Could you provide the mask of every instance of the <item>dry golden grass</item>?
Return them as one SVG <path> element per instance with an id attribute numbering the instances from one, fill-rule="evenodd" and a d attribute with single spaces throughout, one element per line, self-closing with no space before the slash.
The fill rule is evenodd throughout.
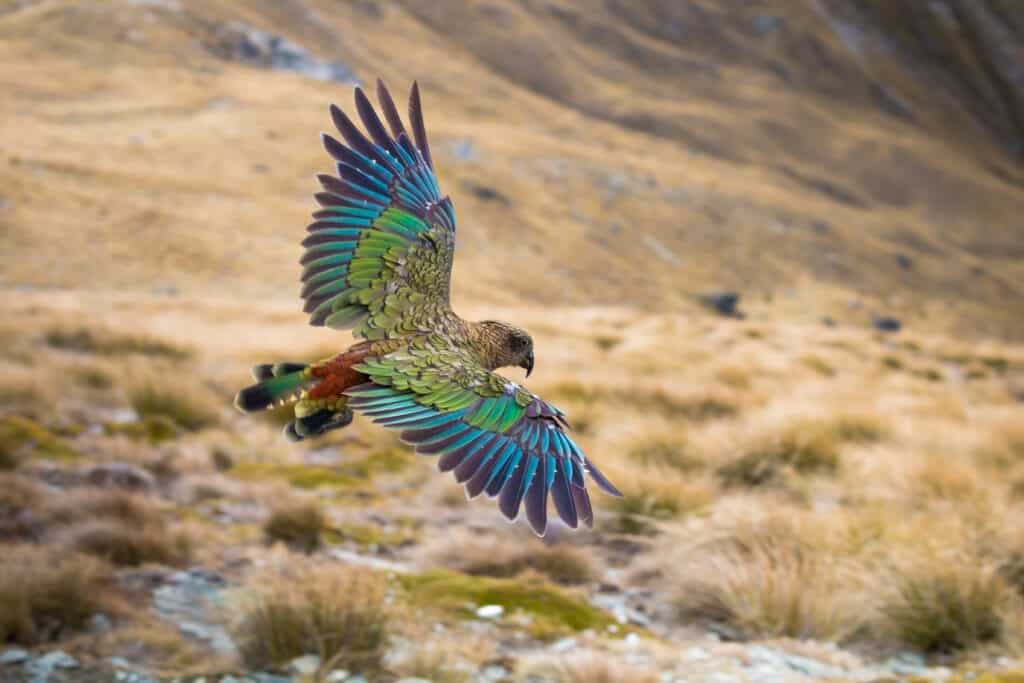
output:
<path id="1" fill-rule="evenodd" d="M 188 561 L 192 551 L 192 541 L 185 532 L 160 525 L 149 524 L 142 526 L 114 520 L 88 520 L 72 526 L 62 535 L 64 544 L 71 551 L 97 557 L 119 566 L 136 566 L 150 563 L 170 565 L 181 565 Z"/>
<path id="2" fill-rule="evenodd" d="M 214 404 L 207 394 L 194 388 L 163 380 L 151 380 L 131 388 L 130 402 L 134 410 L 143 418 L 169 418 L 175 424 L 187 430 L 195 431 L 215 425 L 218 421 L 218 415 Z"/>
<path id="3" fill-rule="evenodd" d="M 105 581 L 109 572 L 104 564 L 92 558 L 24 545 L 1 545 L 0 554 L 0 642 L 13 642 L 32 645 L 59 639 L 84 626 L 92 615 L 104 607 Z"/>
<path id="4" fill-rule="evenodd" d="M 327 522 L 321 507 L 314 502 L 308 501 L 293 501 L 275 506 L 262 528 L 268 541 L 277 541 L 282 542 L 295 549 L 304 552 L 312 552 L 322 545 L 322 537 L 327 527 Z"/>
<path id="5" fill-rule="evenodd" d="M 998 643 L 1019 635 L 1009 633 L 1008 613 L 1021 610 L 1021 600 L 995 571 L 979 564 L 975 558 L 938 557 L 928 561 L 919 558 L 913 566 L 903 568 L 893 579 L 891 593 L 881 608 L 880 632 L 916 650 L 927 653 L 949 654 L 983 645 Z"/>
<path id="6" fill-rule="evenodd" d="M 815 543 L 823 531 L 802 529 L 793 519 L 779 516 L 757 521 L 736 523 L 674 553 L 670 571 L 676 604 L 682 619 L 705 623 L 730 636 L 740 638 L 779 637 L 810 638 L 841 641 L 864 627 L 868 616 L 858 583 L 862 579 L 848 562 Z"/>
<path id="7" fill-rule="evenodd" d="M 303 654 L 317 654 L 326 670 L 337 668 L 372 673 L 379 668 L 391 629 L 392 613 L 385 600 L 386 585 L 383 578 L 362 568 L 348 568 L 337 565 L 314 565 L 281 572 L 266 572 L 251 579 L 247 587 L 240 591 L 235 602 L 232 632 L 246 666 L 258 670 L 279 665 Z"/>
<path id="8" fill-rule="evenodd" d="M 539 663 L 532 667 L 537 673 L 554 683 L 656 683 L 661 680 L 655 671 L 628 664 L 610 654 L 587 650 L 561 657 L 546 664 Z"/>
<path id="9" fill-rule="evenodd" d="M 528 571 L 543 574 L 555 582 L 565 584 L 582 584 L 592 581 L 596 576 L 595 564 L 584 549 L 564 544 L 548 544 L 536 539 L 522 539 L 512 543 L 495 536 L 477 537 L 466 534 L 458 534 L 426 552 L 431 565 L 456 570 L 472 575 L 498 577 L 512 577 Z"/>

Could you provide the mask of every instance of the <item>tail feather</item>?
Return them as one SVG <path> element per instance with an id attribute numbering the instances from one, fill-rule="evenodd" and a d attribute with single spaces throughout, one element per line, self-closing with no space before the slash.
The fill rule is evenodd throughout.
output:
<path id="1" fill-rule="evenodd" d="M 274 375 L 244 389 L 236 395 L 234 403 L 241 412 L 256 412 L 270 407 L 280 400 L 288 398 L 311 381 L 303 371 L 304 367 L 297 371 L 281 375 Z M 253 370 L 254 377 L 259 369 L 262 377 L 263 366 L 256 366 Z"/>

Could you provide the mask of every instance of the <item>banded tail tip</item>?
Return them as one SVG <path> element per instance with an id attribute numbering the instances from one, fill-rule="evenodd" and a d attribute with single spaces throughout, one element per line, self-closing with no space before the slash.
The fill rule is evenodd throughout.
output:
<path id="1" fill-rule="evenodd" d="M 244 413 L 258 412 L 266 409 L 274 404 L 275 397 L 267 388 L 260 384 L 255 384 L 239 391 L 234 400 L 234 404 L 237 409 Z"/>

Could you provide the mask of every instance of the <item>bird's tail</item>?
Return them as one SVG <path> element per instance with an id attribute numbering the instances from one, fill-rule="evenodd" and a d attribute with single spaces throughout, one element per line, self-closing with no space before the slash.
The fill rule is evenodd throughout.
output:
<path id="1" fill-rule="evenodd" d="M 297 399 L 302 390 L 308 385 L 316 381 L 309 371 L 309 365 L 298 363 L 258 364 L 252 368 L 252 374 L 257 383 L 243 389 L 236 395 L 234 405 L 242 412 L 257 412 Z"/>
<path id="2" fill-rule="evenodd" d="M 252 368 L 252 374 L 257 383 L 241 390 L 235 397 L 235 406 L 242 412 L 255 412 L 295 402 L 294 411 L 295 418 L 284 427 L 283 433 L 289 440 L 296 441 L 315 436 L 346 426 L 352 421 L 352 411 L 347 406 L 347 399 L 343 396 L 332 399 L 309 399 L 305 390 L 320 380 L 313 375 L 311 366 L 299 363 L 258 364 Z"/>

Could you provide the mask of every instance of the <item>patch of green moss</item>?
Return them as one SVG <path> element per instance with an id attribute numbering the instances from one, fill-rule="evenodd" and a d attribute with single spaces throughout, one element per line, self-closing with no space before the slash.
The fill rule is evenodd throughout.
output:
<path id="1" fill-rule="evenodd" d="M 977 675 L 973 673 L 964 676 L 951 679 L 949 683 L 1024 683 L 1024 670 L 1018 670 L 1016 671 L 988 672 Z"/>
<path id="2" fill-rule="evenodd" d="M 995 356 L 985 356 L 978 359 L 989 368 L 998 373 L 1004 373 L 1009 367 L 1010 363 L 1006 358 Z"/>
<path id="3" fill-rule="evenodd" d="M 882 358 L 882 365 L 891 370 L 901 370 L 904 366 L 903 360 L 896 356 L 889 355 Z"/>
<path id="4" fill-rule="evenodd" d="M 109 435 L 122 435 L 135 440 L 144 441 L 151 444 L 156 444 L 173 439 L 178 435 L 178 429 L 174 421 L 163 415 L 153 415 L 136 422 L 124 423 L 108 423 L 104 425 L 104 431 Z"/>
<path id="5" fill-rule="evenodd" d="M 77 458 L 80 454 L 58 436 L 35 421 L 19 416 L 8 416 L 0 419 L 0 469 L 15 467 L 24 456 L 63 460 Z"/>
<path id="6" fill-rule="evenodd" d="M 278 479 L 287 481 L 293 486 L 305 489 L 314 489 L 322 487 L 347 488 L 357 486 L 361 483 L 359 479 L 332 467 L 296 464 L 249 462 L 243 462 L 235 465 L 231 470 L 231 475 L 244 480 L 259 480 Z"/>
<path id="7" fill-rule="evenodd" d="M 521 614 L 530 618 L 531 624 L 529 630 L 533 636 L 543 639 L 551 639 L 569 632 L 576 632 L 588 629 L 603 630 L 616 622 L 609 614 L 588 604 L 585 600 L 544 580 L 507 579 L 471 576 L 443 570 L 417 574 L 399 575 L 397 580 L 407 593 L 413 607 L 436 610 L 456 618 L 472 616 L 474 606 L 501 605 L 509 616 Z"/>
<path id="8" fill-rule="evenodd" d="M 922 368 L 913 371 L 913 375 L 921 379 L 931 382 L 938 382 L 943 380 L 943 376 L 941 372 L 934 368 Z"/>
<path id="9" fill-rule="evenodd" d="M 403 546 L 415 541 L 419 537 L 414 528 L 406 525 L 391 526 L 384 528 L 378 525 L 352 523 L 335 526 L 325 532 L 325 539 L 327 543 L 336 545 L 348 542 L 364 547 L 394 547 Z"/>

